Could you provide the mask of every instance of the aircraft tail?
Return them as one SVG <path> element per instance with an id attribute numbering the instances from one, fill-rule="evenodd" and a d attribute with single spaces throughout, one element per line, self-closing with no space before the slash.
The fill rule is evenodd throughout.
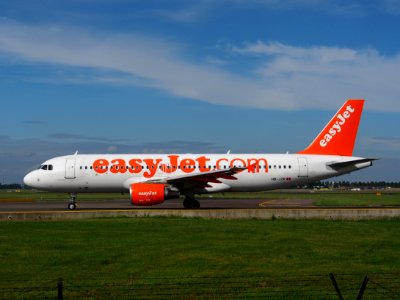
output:
<path id="1" fill-rule="evenodd" d="M 347 156 L 352 156 L 359 124 L 364 104 L 364 100 L 347 100 L 325 127 L 308 147 L 297 153 L 302 154 L 336 155 Z"/>

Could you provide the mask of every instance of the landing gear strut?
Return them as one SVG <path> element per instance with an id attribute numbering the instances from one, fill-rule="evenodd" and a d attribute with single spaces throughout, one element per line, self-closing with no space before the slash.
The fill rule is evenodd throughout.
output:
<path id="1" fill-rule="evenodd" d="M 184 200 L 183 203 L 184 208 L 189 209 L 199 209 L 200 207 L 200 203 L 195 199 L 193 195 L 186 195 Z"/>
<path id="2" fill-rule="evenodd" d="M 76 206 L 76 203 L 77 193 L 71 193 L 70 196 L 70 200 L 68 204 L 68 209 L 71 210 L 75 210 Z"/>

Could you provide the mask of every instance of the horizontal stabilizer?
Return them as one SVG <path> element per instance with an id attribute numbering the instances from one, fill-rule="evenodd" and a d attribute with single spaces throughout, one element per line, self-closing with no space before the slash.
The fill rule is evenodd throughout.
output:
<path id="1" fill-rule="evenodd" d="M 332 167 L 333 169 L 337 170 L 348 167 L 354 166 L 358 164 L 369 162 L 370 162 L 372 166 L 372 161 L 377 160 L 379 159 L 377 158 L 364 158 L 362 159 L 358 159 L 349 161 L 341 162 L 337 162 L 328 164 L 328 166 Z"/>

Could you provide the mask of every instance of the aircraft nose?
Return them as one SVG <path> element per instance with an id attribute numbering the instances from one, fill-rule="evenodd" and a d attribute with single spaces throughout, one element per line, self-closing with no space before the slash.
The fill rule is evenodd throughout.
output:
<path id="1" fill-rule="evenodd" d="M 24 184 L 28 186 L 32 187 L 33 183 L 32 172 L 31 172 L 26 175 L 25 176 L 23 179 Z"/>

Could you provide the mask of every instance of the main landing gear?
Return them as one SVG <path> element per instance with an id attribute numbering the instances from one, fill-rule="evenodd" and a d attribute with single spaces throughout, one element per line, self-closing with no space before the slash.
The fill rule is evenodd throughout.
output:
<path id="1" fill-rule="evenodd" d="M 68 204 L 68 209 L 71 210 L 75 210 L 76 208 L 76 203 L 77 193 L 71 193 L 70 196 L 70 200 Z"/>
<path id="2" fill-rule="evenodd" d="M 184 208 L 189 209 L 199 209 L 200 207 L 200 203 L 195 199 L 193 195 L 186 195 L 184 200 L 183 203 Z"/>

